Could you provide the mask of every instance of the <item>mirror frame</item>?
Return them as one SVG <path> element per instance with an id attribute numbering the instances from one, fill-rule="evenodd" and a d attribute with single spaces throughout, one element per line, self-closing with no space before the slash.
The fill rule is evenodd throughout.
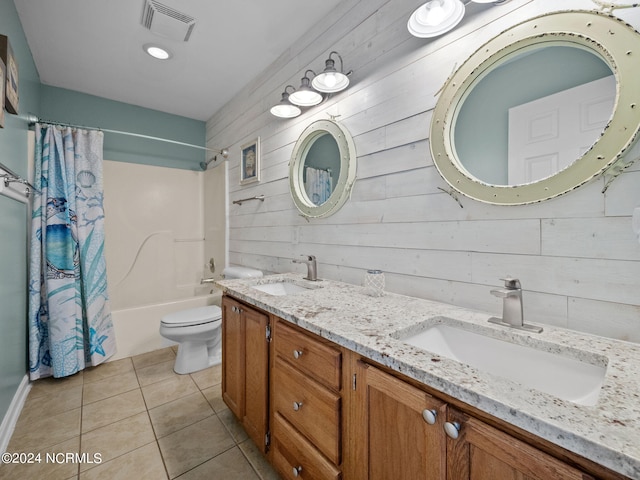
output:
<path id="1" fill-rule="evenodd" d="M 430 148 L 434 164 L 441 175 L 457 192 L 483 202 L 501 205 L 518 205 L 540 202 L 566 193 L 588 182 L 604 172 L 619 161 L 635 141 L 640 127 L 640 89 L 632 87 L 640 76 L 640 34 L 624 21 L 610 15 L 595 11 L 563 11 L 545 14 L 518 24 L 504 31 L 482 46 L 461 65 L 445 83 L 433 113 L 430 130 Z M 586 153 L 564 169 L 545 179 L 523 185 L 496 185 L 485 183 L 469 174 L 456 155 L 453 137 L 457 114 L 475 84 L 517 52 L 536 46 L 546 45 L 574 46 L 594 53 L 609 66 L 616 78 L 616 97 L 612 117 L 599 138 Z"/>
<path id="2" fill-rule="evenodd" d="M 342 207 L 349 197 L 356 178 L 356 154 L 355 145 L 350 134 L 342 125 L 330 120 L 318 120 L 306 127 L 295 144 L 289 166 L 289 176 L 290 190 L 294 203 L 302 215 L 308 218 L 320 218 L 332 215 Z M 320 205 L 315 205 L 308 197 L 305 190 L 303 179 L 303 168 L 306 156 L 316 139 L 325 134 L 331 135 L 337 143 L 339 151 L 341 168 L 335 187 L 327 201 Z"/>

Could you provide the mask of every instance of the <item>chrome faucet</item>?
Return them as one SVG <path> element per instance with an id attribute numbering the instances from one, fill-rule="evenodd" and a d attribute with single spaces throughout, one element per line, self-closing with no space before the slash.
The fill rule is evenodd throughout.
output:
<path id="1" fill-rule="evenodd" d="M 291 260 L 295 263 L 305 263 L 307 266 L 307 275 L 304 279 L 312 281 L 317 281 L 317 274 L 316 257 L 312 255 L 301 255 L 307 259 L 301 260 L 295 259 Z"/>
<path id="2" fill-rule="evenodd" d="M 488 320 L 489 322 L 521 330 L 538 333 L 542 332 L 543 328 L 524 323 L 523 316 L 522 291 L 519 279 L 515 279 L 508 276 L 502 280 L 504 281 L 504 288 L 491 290 L 490 293 L 495 296 L 503 299 L 503 313 L 502 318 L 492 317 Z"/>

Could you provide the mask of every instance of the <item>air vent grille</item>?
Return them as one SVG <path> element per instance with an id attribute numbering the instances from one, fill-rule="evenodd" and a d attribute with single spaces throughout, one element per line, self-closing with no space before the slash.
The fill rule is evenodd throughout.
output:
<path id="1" fill-rule="evenodd" d="M 154 33 L 164 37 L 179 41 L 188 41 L 193 31 L 196 22 L 194 18 L 184 13 L 178 11 L 168 6 L 154 0 L 145 0 L 142 18 L 142 25 Z"/>

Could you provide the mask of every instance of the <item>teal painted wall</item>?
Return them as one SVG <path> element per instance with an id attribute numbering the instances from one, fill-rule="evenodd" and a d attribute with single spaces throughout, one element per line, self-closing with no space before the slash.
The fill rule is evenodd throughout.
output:
<path id="1" fill-rule="evenodd" d="M 95 96 L 50 86 L 43 85 L 41 89 L 41 102 L 38 116 L 43 119 L 65 123 L 122 131 L 169 139 L 185 143 L 204 146 L 206 141 L 206 122 L 183 117 L 110 100 Z M 104 158 L 109 160 L 194 170 L 200 170 L 199 164 L 208 158 L 204 150 L 117 134 L 105 133 L 104 142 Z"/>
<path id="2" fill-rule="evenodd" d="M 5 415 L 18 387 L 28 368 L 27 357 L 26 303 L 27 295 L 27 273 L 26 240 L 27 212 L 26 205 L 0 195 L 0 257 L 1 261 L 0 274 L 0 421 Z M 21 116 L 30 111 L 37 111 L 40 100 L 40 80 L 18 18 L 13 2 L 9 0 L 0 0 L 0 34 L 7 35 L 12 46 L 19 68 L 19 111 Z M 27 143 L 28 127 L 26 122 L 15 115 L 5 114 L 5 127 L 0 130 L 0 162 L 18 174 L 27 176 Z"/>

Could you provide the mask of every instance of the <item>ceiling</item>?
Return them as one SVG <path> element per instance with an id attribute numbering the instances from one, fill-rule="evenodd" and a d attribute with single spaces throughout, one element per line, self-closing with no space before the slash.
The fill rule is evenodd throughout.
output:
<path id="1" fill-rule="evenodd" d="M 331 10 L 343 0 L 304 1 L 294 0 L 160 0 L 163 4 L 196 19 L 196 25 L 188 41 L 176 41 L 154 34 L 141 24 L 144 0 L 14 0 L 18 13 L 42 83 L 195 119 L 206 121 L 220 108 Z M 169 61 L 155 60 L 144 52 L 142 46 L 150 41 L 168 48 L 174 55 Z"/>

